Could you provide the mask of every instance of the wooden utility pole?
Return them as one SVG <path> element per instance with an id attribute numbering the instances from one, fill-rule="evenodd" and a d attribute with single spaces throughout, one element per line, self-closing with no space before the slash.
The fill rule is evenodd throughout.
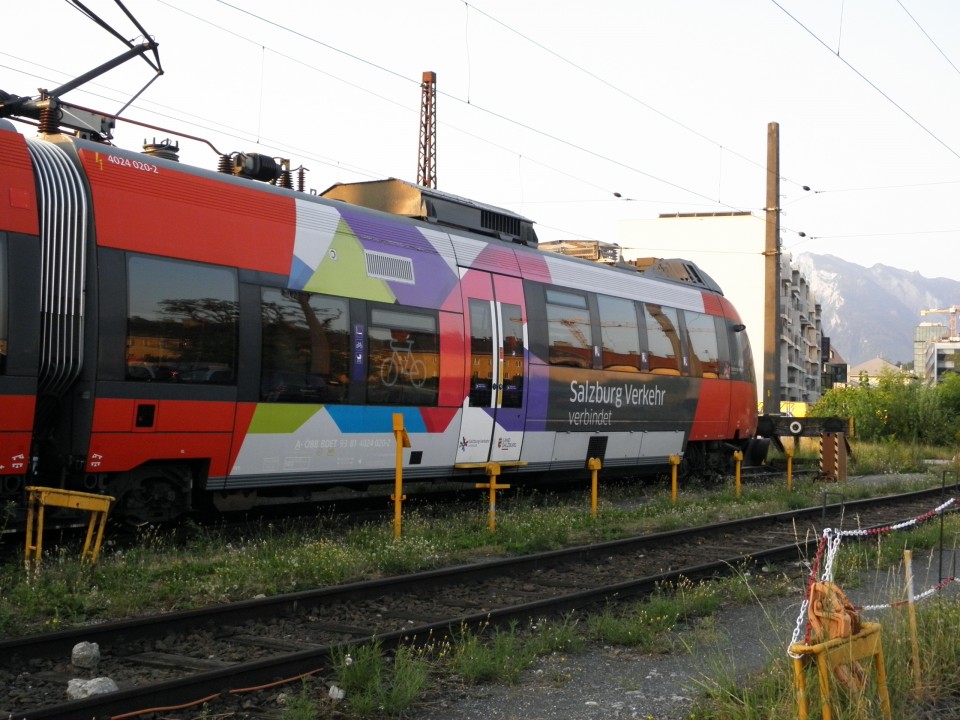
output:
<path id="1" fill-rule="evenodd" d="M 780 216 L 779 197 L 780 193 L 779 150 L 779 125 L 775 122 L 770 122 L 767 131 L 767 177 L 765 215 L 766 219 L 765 246 L 765 302 L 764 349 L 763 414 L 780 414 L 781 383 L 780 347 L 781 321 L 779 304 L 781 259 L 780 244 Z"/>
<path id="2" fill-rule="evenodd" d="M 431 71 L 424 71 L 422 77 L 422 95 L 420 129 L 418 169 L 418 176 L 417 183 L 424 187 L 437 189 L 436 168 L 436 73 Z"/>

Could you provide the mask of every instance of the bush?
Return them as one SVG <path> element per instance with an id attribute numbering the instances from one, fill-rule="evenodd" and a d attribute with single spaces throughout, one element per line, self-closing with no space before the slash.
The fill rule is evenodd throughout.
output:
<path id="1" fill-rule="evenodd" d="M 892 373 L 881 376 L 876 385 L 864 384 L 828 390 L 811 410 L 811 415 L 849 417 L 854 418 L 857 437 L 868 442 L 891 440 L 906 443 L 942 446 L 956 444 L 960 427 L 960 376 L 950 377 L 939 386 L 929 387 L 914 379 Z"/>

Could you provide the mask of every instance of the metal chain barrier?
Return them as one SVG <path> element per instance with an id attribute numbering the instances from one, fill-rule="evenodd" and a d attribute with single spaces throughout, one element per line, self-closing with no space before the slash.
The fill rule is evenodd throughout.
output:
<path id="1" fill-rule="evenodd" d="M 938 516 L 957 502 L 956 498 L 950 498 L 939 506 L 915 518 L 891 525 L 870 529 L 844 530 L 825 528 L 818 544 L 817 552 L 811 565 L 811 571 L 789 647 L 795 645 L 803 632 L 805 645 L 809 645 L 810 628 L 806 620 L 812 586 L 816 582 L 821 562 L 823 562 L 823 570 L 820 578 L 820 582 L 833 582 L 833 565 L 843 537 L 859 537 L 878 536 L 913 527 Z M 855 606 L 857 610 L 871 611 L 897 607 L 930 597 L 956 580 L 953 576 L 942 581 L 937 585 L 910 599 L 896 603 L 881 605 Z M 788 651 L 788 655 L 796 660 L 800 656 Z"/>

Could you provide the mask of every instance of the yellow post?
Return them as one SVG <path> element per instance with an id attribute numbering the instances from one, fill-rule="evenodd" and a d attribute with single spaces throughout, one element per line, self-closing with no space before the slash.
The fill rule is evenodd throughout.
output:
<path id="1" fill-rule="evenodd" d="M 402 522 L 402 501 L 407 498 L 402 493 L 402 478 L 403 448 L 411 448 L 411 443 L 403 422 L 403 414 L 395 413 L 392 417 L 396 448 L 395 471 L 395 489 L 391 499 L 394 503 L 394 539 L 398 540 L 401 536 Z"/>
<path id="2" fill-rule="evenodd" d="M 915 691 L 919 697 L 921 690 L 921 680 L 920 661 L 914 593 L 912 569 L 912 550 L 904 549 L 904 562 L 906 578 L 909 628 L 911 641 L 912 671 Z"/>
<path id="3" fill-rule="evenodd" d="M 678 455 L 672 455 L 668 457 L 671 465 L 671 498 L 673 503 L 677 503 L 678 491 L 678 485 L 677 481 L 678 467 L 681 461 L 681 457 Z"/>
<path id="4" fill-rule="evenodd" d="M 598 512 L 598 472 L 601 468 L 602 464 L 600 458 L 588 458 L 588 468 L 591 472 L 591 507 L 592 517 L 596 519 Z"/>
<path id="5" fill-rule="evenodd" d="M 45 506 L 51 506 L 90 511 L 90 516 L 84 546 L 81 555 L 81 560 L 88 560 L 92 565 L 96 563 L 101 547 L 108 513 L 113 497 L 91 493 L 44 487 L 27 487 L 27 536 L 25 546 L 25 566 L 29 570 L 32 562 L 38 570 L 42 554 L 42 538 Z"/>
<path id="6" fill-rule="evenodd" d="M 490 532 L 494 532 L 496 528 L 496 491 L 502 489 L 510 489 L 510 484 L 497 484 L 497 478 L 500 473 L 500 464 L 494 462 L 490 462 L 485 465 L 485 473 L 490 479 L 488 483 L 478 483 L 474 486 L 479 489 L 489 489 L 488 526 Z"/>
<path id="7" fill-rule="evenodd" d="M 784 448 L 787 460 L 787 490 L 792 492 L 792 461 L 794 454 L 793 448 L 786 447 Z"/>
<path id="8" fill-rule="evenodd" d="M 743 453 L 738 450 L 732 454 L 736 464 L 735 469 L 735 493 L 737 498 L 739 498 L 741 493 L 741 465 L 743 458 Z"/>

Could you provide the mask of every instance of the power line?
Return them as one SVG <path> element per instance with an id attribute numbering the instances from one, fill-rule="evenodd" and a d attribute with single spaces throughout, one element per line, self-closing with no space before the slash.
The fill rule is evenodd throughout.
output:
<path id="1" fill-rule="evenodd" d="M 740 209 L 674 182 L 670 181 L 604 155 L 571 141 L 556 136 L 514 119 L 506 115 L 443 91 L 437 91 L 440 95 L 471 108 L 478 110 L 503 121 L 599 159 L 703 199 L 707 200 L 712 204 L 717 204 L 732 209 Z M 416 81 L 381 65 L 365 59 L 353 53 L 343 50 L 304 33 L 272 20 L 234 5 L 226 0 L 217 0 L 218 3 L 235 11 L 249 16 L 259 21 L 314 43 L 412 84 L 418 84 Z M 598 79 L 596 75 L 580 68 L 571 62 L 570 64 Z M 552 52 L 538 43 L 534 43 L 551 53 Z M 243 38 L 251 42 L 250 38 Z M 695 131 L 689 130 L 703 137 Z M 488 17 L 495 19 L 483 12 Z"/>
<path id="2" fill-rule="evenodd" d="M 764 163 L 758 162 L 716 141 L 697 130 L 665 113 L 620 87 L 614 84 L 595 72 L 571 60 L 558 52 L 484 11 L 464 0 L 460 0 L 467 7 L 483 15 L 506 30 L 517 35 L 522 39 L 612 90 L 673 124 L 720 149 L 726 151 L 750 164 L 755 166 L 766 172 L 767 168 Z M 781 175 L 781 180 L 799 185 L 801 184 Z"/>
<path id="3" fill-rule="evenodd" d="M 138 104 L 131 106 L 144 112 L 149 112 L 151 118 L 165 118 L 206 132 L 219 134 L 224 137 L 243 142 L 248 142 L 286 152 L 294 152 L 304 159 L 371 178 L 382 178 L 383 173 L 363 168 L 319 155 L 309 150 L 297 147 L 266 137 L 251 139 L 254 133 L 218 122 L 210 123 L 208 118 L 196 115 L 183 110 L 143 98 L 142 101 L 152 107 L 148 108 Z M 45 84 L 56 80 L 12 66 L 0 64 L 0 68 L 8 69 L 20 74 L 33 77 Z M 33 63 L 25 59 L 0 51 L 0 54 L 31 65 L 40 69 L 66 76 L 67 74 L 53 68 Z M 85 95 L 115 103 L 119 99 L 103 93 L 95 92 L 88 87 L 81 90 Z M 123 91 L 97 83 L 89 83 L 88 86 L 99 87 L 106 91 L 123 95 Z M 200 120 L 207 121 L 204 125 Z"/>
<path id="4" fill-rule="evenodd" d="M 960 70 L 950 59 L 946 54 L 932 38 L 903 4 L 901 0 L 897 0 L 898 4 L 917 27 L 953 69 L 956 73 L 960 74 Z"/>
<path id="5" fill-rule="evenodd" d="M 960 159 L 960 154 L 948 145 L 934 133 L 892 98 L 837 52 L 835 52 L 818 36 L 814 32 L 788 11 L 776 0 L 769 0 L 778 8 L 820 44 L 891 104 L 951 154 Z"/>

